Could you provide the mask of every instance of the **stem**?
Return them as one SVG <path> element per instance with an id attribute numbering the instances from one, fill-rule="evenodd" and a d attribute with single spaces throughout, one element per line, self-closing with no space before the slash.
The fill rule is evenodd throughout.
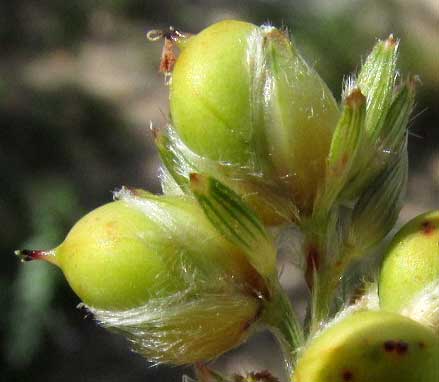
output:
<path id="1" fill-rule="evenodd" d="M 287 295 L 278 282 L 277 282 L 274 288 L 273 297 L 271 300 L 266 302 L 265 311 L 262 320 L 269 328 L 278 340 L 281 346 L 288 371 L 291 372 L 293 366 L 295 362 L 297 349 L 304 345 L 304 334 L 302 326 L 298 317 Z"/>
<path id="2" fill-rule="evenodd" d="M 318 274 L 315 278 L 315 283 L 313 291 L 312 322 L 311 320 L 310 333 L 315 333 L 320 327 L 322 322 L 327 319 L 331 312 L 331 307 L 341 280 L 344 274 L 355 258 L 359 256 L 359 251 L 356 247 L 349 245 L 345 245 L 342 253 L 339 258 L 335 263 L 325 267 Z"/>

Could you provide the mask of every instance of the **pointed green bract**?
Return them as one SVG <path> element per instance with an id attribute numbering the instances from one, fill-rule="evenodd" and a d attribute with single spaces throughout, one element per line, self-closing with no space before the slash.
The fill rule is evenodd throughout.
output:
<path id="1" fill-rule="evenodd" d="M 381 157 L 398 155 L 405 141 L 407 133 L 407 128 L 410 116 L 414 106 L 415 98 L 415 79 L 411 79 L 409 78 L 396 93 L 391 104 L 388 112 L 386 115 L 379 137 L 377 137 L 378 143 L 379 153 Z"/>
<path id="2" fill-rule="evenodd" d="M 396 222 L 403 204 L 403 200 L 407 183 L 408 167 L 407 151 L 403 151 L 398 158 L 391 163 L 369 186 L 366 190 L 360 197 L 354 208 L 352 218 L 349 241 L 354 245 L 361 250 L 367 249 L 379 243 L 390 231 Z"/>
<path id="3" fill-rule="evenodd" d="M 367 97 L 367 104 L 364 142 L 360 150 L 360 154 L 354 166 L 354 173 L 351 181 L 344 193 L 348 199 L 355 199 L 383 169 L 405 150 L 405 140 L 409 118 L 413 108 L 415 93 L 414 79 L 409 79 L 399 90 L 395 90 L 397 52 L 398 44 L 392 35 L 385 41 L 379 41 L 367 59 L 360 72 L 356 84 Z"/>
<path id="4" fill-rule="evenodd" d="M 295 349 L 302 345 L 304 341 L 304 335 L 302 327 L 289 301 L 288 297 L 282 289 L 277 280 L 276 273 L 276 250 L 273 242 L 262 223 L 252 211 L 246 206 L 238 195 L 215 179 L 208 176 L 197 174 L 191 174 L 191 188 L 197 200 L 214 226 L 227 238 L 244 250 L 250 262 L 260 275 L 264 276 L 268 288 L 266 294 L 260 296 L 264 301 L 264 307 L 260 321 L 270 328 L 279 340 L 283 350 L 286 364 L 290 368 L 295 358 Z"/>
<path id="5" fill-rule="evenodd" d="M 406 382 L 437 382 L 439 375 L 439 370 L 437 363 L 439 356 L 439 337 L 432 331 L 416 322 L 397 314 L 379 311 L 365 311 L 352 314 L 324 330 L 305 347 L 297 365 L 292 381 L 297 382 L 344 382 L 348 381 L 363 382 L 387 382 L 391 381 Z"/>
<path id="6" fill-rule="evenodd" d="M 398 45 L 398 41 L 391 35 L 387 40 L 378 42 L 375 46 L 362 67 L 358 76 L 357 83 L 362 92 L 367 98 L 367 109 L 366 126 L 369 136 L 373 138 L 378 135 L 385 115 L 390 105 L 392 98 L 393 89 L 396 78 L 396 65 Z"/>
<path id="7" fill-rule="evenodd" d="M 325 176 L 325 182 L 315 202 L 314 209 L 315 214 L 327 213 L 333 205 L 345 185 L 352 176 L 352 168 L 355 162 L 363 137 L 366 112 L 365 98 L 359 89 L 354 89 L 346 96 L 344 107 L 333 136 L 327 160 Z"/>
<path id="8" fill-rule="evenodd" d="M 191 187 L 193 192 L 199 203 L 214 226 L 221 232 L 231 241 L 243 249 L 247 255 L 250 262 L 260 274 L 268 278 L 272 278 L 276 271 L 276 251 L 272 241 L 269 237 L 262 223 L 254 213 L 245 205 L 240 197 L 230 189 L 218 181 L 211 177 L 198 174 L 192 174 L 191 179 Z"/>
<path id="9" fill-rule="evenodd" d="M 296 203 L 307 211 L 311 210 L 314 198 L 325 172 L 325 162 L 329 149 L 332 135 L 339 116 L 338 108 L 330 91 L 315 71 L 304 61 L 289 38 L 288 34 L 271 27 L 264 31 L 264 50 L 267 69 L 267 81 L 264 91 L 265 113 L 265 131 L 269 148 L 269 154 L 272 158 L 276 173 L 278 177 L 285 180 Z"/>

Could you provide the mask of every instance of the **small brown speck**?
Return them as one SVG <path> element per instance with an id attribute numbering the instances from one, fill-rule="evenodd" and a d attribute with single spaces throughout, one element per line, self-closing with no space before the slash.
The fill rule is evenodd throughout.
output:
<path id="1" fill-rule="evenodd" d="M 397 343 L 396 348 L 396 352 L 400 355 L 406 354 L 408 350 L 409 346 L 408 344 L 402 341 L 401 341 Z"/>
<path id="2" fill-rule="evenodd" d="M 345 103 L 346 101 L 346 104 L 353 108 L 358 108 L 366 102 L 366 99 L 359 88 L 354 88 L 351 92 L 346 98 Z"/>
<path id="3" fill-rule="evenodd" d="M 342 375 L 343 381 L 352 381 L 354 380 L 354 376 L 352 371 L 348 370 L 347 370 L 345 371 L 344 371 Z"/>
<path id="4" fill-rule="evenodd" d="M 421 224 L 421 226 L 422 230 L 425 235 L 429 235 L 433 233 L 433 232 L 436 228 L 434 224 L 430 221 L 426 221 Z"/>
<path id="5" fill-rule="evenodd" d="M 390 35 L 385 42 L 385 47 L 388 48 L 392 48 L 396 45 L 398 44 L 398 40 L 395 38 L 393 34 L 390 34 Z"/>
<path id="6" fill-rule="evenodd" d="M 397 346 L 395 342 L 391 340 L 384 342 L 384 350 L 387 352 L 393 352 Z"/>
<path id="7" fill-rule="evenodd" d="M 190 173 L 190 181 L 193 182 L 199 182 L 201 178 L 200 174 L 196 173 Z"/>

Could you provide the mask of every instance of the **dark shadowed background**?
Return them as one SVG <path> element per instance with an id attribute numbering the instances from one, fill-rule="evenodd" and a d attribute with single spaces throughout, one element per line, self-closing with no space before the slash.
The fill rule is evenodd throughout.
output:
<path id="1" fill-rule="evenodd" d="M 0 250 L 2 265 L 0 269 L 0 381 L 88 382 L 181 381 L 181 376 L 192 370 L 152 366 L 130 351 L 124 340 L 97 327 L 94 322 L 75 307 L 79 301 L 69 288 L 58 270 L 47 264 L 20 264 L 13 254 L 15 248 L 50 248 L 60 243 L 74 222 L 86 212 L 112 199 L 111 191 L 122 185 L 141 187 L 156 192 L 160 190 L 156 174 L 159 164 L 149 131 L 149 125 L 160 127 L 167 122 L 167 90 L 162 76 L 158 73 L 161 45 L 146 42 L 146 30 L 171 26 L 193 33 L 220 19 L 238 18 L 259 24 L 269 21 L 275 25 L 288 27 L 307 60 L 318 70 L 338 98 L 344 76 L 355 71 L 378 37 L 386 38 L 391 32 L 401 39 L 400 67 L 404 74 L 419 74 L 422 80 L 417 99 L 416 118 L 411 122 L 410 153 L 410 182 L 406 204 L 401 215 L 401 222 L 425 210 L 439 207 L 439 0 L 322 0 L 196 1 L 114 0 L 106 1 L 16 0 L 0 2 Z M 268 368 L 278 370 L 280 365 L 272 338 L 262 334 L 244 348 L 216 362 L 219 368 L 237 371 Z M 288 267 L 281 278 L 300 306 L 305 298 Z"/>

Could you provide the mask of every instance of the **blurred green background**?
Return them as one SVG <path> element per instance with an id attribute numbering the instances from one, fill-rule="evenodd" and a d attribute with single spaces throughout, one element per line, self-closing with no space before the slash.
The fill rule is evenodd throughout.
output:
<path id="1" fill-rule="evenodd" d="M 1 172 L 0 205 L 0 248 L 2 259 L 0 270 L 0 381 L 126 381 L 181 381 L 181 376 L 191 370 L 152 366 L 130 351 L 125 341 L 98 328 L 91 318 L 75 307 L 79 301 L 70 290 L 59 271 L 47 264 L 20 264 L 13 254 L 15 248 L 51 248 L 60 242 L 74 222 L 87 211 L 111 200 L 111 191 L 122 185 L 141 187 L 156 192 L 160 190 L 157 178 L 158 161 L 149 131 L 150 122 L 158 128 L 167 122 L 167 90 L 162 76 L 158 73 L 161 45 L 146 42 L 146 30 L 174 26 L 184 31 L 195 32 L 220 19 L 238 18 L 259 24 L 269 21 L 275 25 L 288 27 L 307 60 L 320 72 L 339 99 L 343 77 L 355 71 L 378 37 L 387 37 L 391 32 L 401 39 L 400 67 L 403 74 L 419 74 L 421 79 L 415 115 L 410 125 L 410 182 L 406 204 L 401 215 L 403 221 L 420 212 L 439 207 L 439 0 L 433 0 L 299 0 L 219 1 L 125 0 L 95 1 L 17 0 L 0 2 L 0 162 Z M 279 367 L 271 339 L 261 335 L 247 347 L 252 356 L 244 359 L 240 351 L 217 362 L 221 367 L 239 372 L 249 368 Z M 295 282 L 284 275 L 285 285 L 294 292 Z M 295 294 L 298 301 L 305 297 Z"/>

